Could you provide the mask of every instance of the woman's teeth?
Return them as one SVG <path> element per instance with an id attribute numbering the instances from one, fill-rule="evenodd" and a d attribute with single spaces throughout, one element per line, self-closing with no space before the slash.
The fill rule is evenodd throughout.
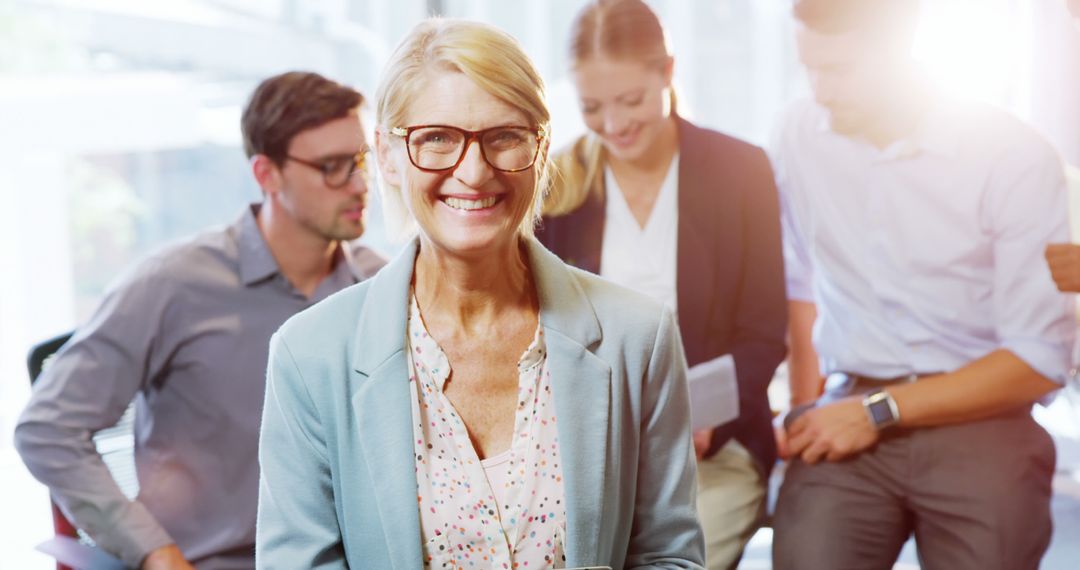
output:
<path id="1" fill-rule="evenodd" d="M 445 203 L 452 208 L 460 210 L 475 210 L 488 208 L 494 205 L 498 199 L 496 195 L 480 199 L 467 199 L 452 197 L 448 197 L 444 199 Z"/>

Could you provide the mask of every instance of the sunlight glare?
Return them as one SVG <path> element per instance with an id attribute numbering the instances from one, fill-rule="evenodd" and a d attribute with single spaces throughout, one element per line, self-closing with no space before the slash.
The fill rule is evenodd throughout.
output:
<path id="1" fill-rule="evenodd" d="M 919 27 L 916 35 L 913 55 L 922 65 L 929 78 L 940 88 L 954 96 L 1001 104 L 1019 95 L 1015 91 L 1025 73 L 1025 58 L 1024 15 L 1018 7 L 1024 4 L 1000 0 L 934 0 L 923 4 Z"/>

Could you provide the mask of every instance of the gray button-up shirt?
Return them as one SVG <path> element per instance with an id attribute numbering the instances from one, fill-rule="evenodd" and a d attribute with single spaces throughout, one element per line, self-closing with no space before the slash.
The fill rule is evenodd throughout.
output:
<path id="1" fill-rule="evenodd" d="M 187 558 L 201 568 L 250 567 L 253 563 L 259 473 L 257 454 L 269 337 L 285 320 L 331 294 L 375 273 L 383 260 L 363 247 L 350 246 L 310 299 L 301 294 L 283 277 L 256 223 L 254 204 L 230 227 L 203 233 L 152 255 L 119 280 L 90 319 L 56 357 L 38 382 L 16 429 L 16 446 L 32 473 L 49 487 L 63 510 L 105 550 L 117 555 L 128 565 L 136 567 L 151 550 L 175 542 Z M 134 397 L 135 405 L 135 455 L 140 491 L 135 501 L 128 500 L 114 482 L 91 440 L 92 434 L 116 423 Z"/>

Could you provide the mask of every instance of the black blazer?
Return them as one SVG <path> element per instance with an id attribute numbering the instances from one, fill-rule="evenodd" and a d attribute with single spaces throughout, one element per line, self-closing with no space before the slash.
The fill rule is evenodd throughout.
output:
<path id="1" fill-rule="evenodd" d="M 766 388 L 786 353 L 787 302 L 785 294 L 778 195 L 768 158 L 760 148 L 723 134 L 698 127 L 679 118 L 677 285 L 678 321 L 690 366 L 731 353 L 737 366 L 740 417 L 714 430 L 709 455 L 714 454 L 733 436 L 750 451 L 766 478 L 777 458 Z M 605 207 L 603 197 L 592 192 L 584 205 L 564 216 L 545 218 L 536 233 L 542 243 L 570 264 L 598 274 L 600 269 Z"/>

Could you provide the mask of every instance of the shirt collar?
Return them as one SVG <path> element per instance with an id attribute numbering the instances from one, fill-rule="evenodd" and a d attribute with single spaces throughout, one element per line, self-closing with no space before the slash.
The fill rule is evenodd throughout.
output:
<path id="1" fill-rule="evenodd" d="M 262 204 L 254 203 L 246 207 L 240 219 L 233 225 L 238 245 L 241 281 L 247 286 L 263 281 L 280 273 L 280 269 L 258 225 L 257 216 Z M 363 273 L 353 262 L 352 255 L 344 251 L 341 243 L 335 251 L 334 269 L 327 279 L 341 279 L 345 282 L 358 282 L 366 277 Z"/>
<path id="2" fill-rule="evenodd" d="M 258 226 L 256 217 L 261 205 L 256 203 L 248 206 L 234 225 L 234 229 L 238 246 L 240 272 L 241 280 L 246 287 L 278 274 L 280 270 Z"/>

